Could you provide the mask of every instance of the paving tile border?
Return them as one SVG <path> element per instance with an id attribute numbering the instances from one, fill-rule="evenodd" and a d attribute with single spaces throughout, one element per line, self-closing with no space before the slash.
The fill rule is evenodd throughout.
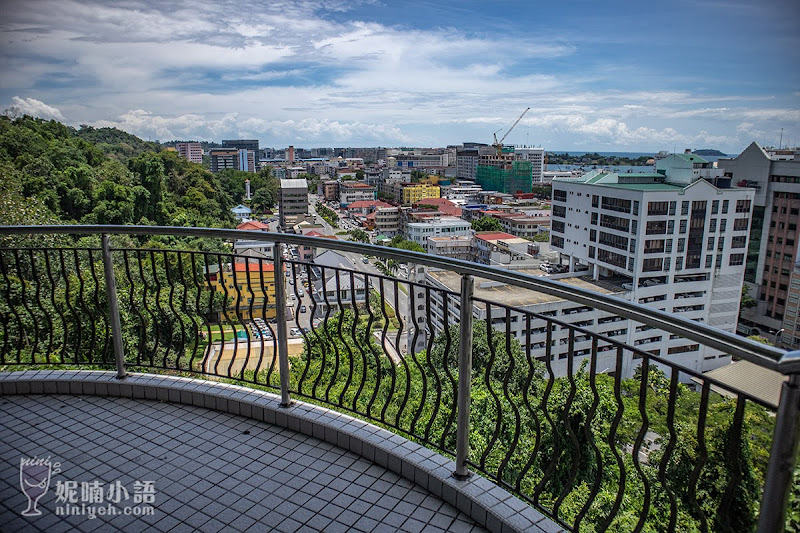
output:
<path id="1" fill-rule="evenodd" d="M 13 372 L 0 372 L 0 395 L 37 394 L 62 394 L 107 396 L 164 401 L 196 406 L 251 418 L 311 436 L 359 455 L 417 484 L 455 507 L 493 533 L 565 531 L 562 527 L 500 487 L 480 476 L 474 474 L 466 480 L 458 480 L 451 476 L 456 466 L 452 460 L 396 434 L 350 416 L 322 407 L 297 401 L 288 407 L 281 407 L 278 395 L 237 385 L 180 377 L 131 372 L 124 380 L 118 380 L 114 371 L 30 370 Z"/>

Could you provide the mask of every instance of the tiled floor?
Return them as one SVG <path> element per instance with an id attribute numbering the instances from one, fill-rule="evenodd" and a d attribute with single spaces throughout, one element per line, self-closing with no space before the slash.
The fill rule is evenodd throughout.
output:
<path id="1" fill-rule="evenodd" d="M 326 531 L 406 531 L 457 532 L 484 531 L 467 516 L 415 484 L 352 453 L 307 436 L 250 419 L 196 407 L 145 400 L 87 396 L 50 395 L 46 396 L 5 396 L 0 398 L 0 530 L 5 532 L 28 531 L 205 531 Z M 36 456 L 60 463 L 61 473 L 53 473 L 46 494 L 38 501 L 41 517 L 22 517 L 28 499 L 20 489 L 20 459 Z M 100 508 L 118 512 L 100 516 Z M 153 481 L 154 492 L 148 492 L 148 482 Z M 150 515 L 134 516 L 153 508 Z M 90 508 L 97 515 L 90 519 Z"/>

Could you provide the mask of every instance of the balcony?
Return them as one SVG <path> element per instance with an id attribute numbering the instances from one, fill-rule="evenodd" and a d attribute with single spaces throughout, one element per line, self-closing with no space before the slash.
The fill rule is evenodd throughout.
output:
<path id="1" fill-rule="evenodd" d="M 169 516 L 202 530 L 266 528 L 320 530 L 339 527 L 425 530 L 446 522 L 451 530 L 608 530 L 753 529 L 775 531 L 782 522 L 798 442 L 799 358 L 680 317 L 548 279 L 452 259 L 349 242 L 261 232 L 161 227 L 50 226 L 0 228 L 6 248 L 0 249 L 0 357 L 4 420 L 11 438 L 2 455 L 9 495 L 20 477 L 12 472 L 21 454 L 59 455 L 86 475 L 75 481 L 154 478 L 164 502 L 158 517 L 126 522 L 107 517 L 109 527 L 167 528 Z M 526 291 L 535 291 L 642 324 L 789 376 L 778 405 L 600 333 L 518 305 Z M 224 245 L 234 238 L 303 245 L 447 270 L 460 274 L 460 287 L 440 288 L 426 284 L 422 275 L 406 280 L 379 274 L 355 260 L 352 267 L 314 267 L 337 291 L 300 296 L 304 279 L 313 280 L 311 263 L 283 259 L 278 245 L 272 261 L 249 258 L 256 268 L 233 268 L 242 260 Z M 248 471 L 246 491 L 261 489 L 244 514 L 255 521 L 246 527 L 233 497 L 219 502 L 219 510 L 194 519 L 177 508 L 202 502 L 200 487 L 224 489 Z M 380 495 L 390 494 L 382 479 L 405 494 L 390 509 L 362 496 L 365 482 Z M 205 238 L 203 250 L 181 250 L 164 245 L 174 237 Z M 318 490 L 304 491 L 298 479 L 310 470 L 328 474 Z M 297 443 L 306 452 L 263 454 L 276 441 Z M 364 284 L 370 297 L 349 302 L 344 288 Z M 213 455 L 209 470 L 181 467 L 205 454 Z M 88 457 L 89 464 L 76 462 L 80 452 L 69 451 L 74 433 L 85 432 L 75 448 Z M 218 283 L 206 276 L 209 271 L 233 275 L 232 283 Z M 544 330 L 546 342 L 529 342 L 530 331 Z M 330 501 L 349 502 L 333 519 Z M 180 469 L 197 477 L 173 479 L 168 473 Z M 30 525 L 13 510 L 15 528 Z M 514 294 L 501 298 L 500 283 Z M 31 411 L 43 414 L 34 428 Z M 83 235 L 78 245 L 65 235 Z"/>

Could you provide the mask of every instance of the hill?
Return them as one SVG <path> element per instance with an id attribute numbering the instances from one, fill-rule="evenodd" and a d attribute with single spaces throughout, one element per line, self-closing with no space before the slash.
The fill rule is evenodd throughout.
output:
<path id="1" fill-rule="evenodd" d="M 701 150 L 696 150 L 692 153 L 702 156 L 726 156 L 727 154 L 715 149 L 699 149 Z"/>

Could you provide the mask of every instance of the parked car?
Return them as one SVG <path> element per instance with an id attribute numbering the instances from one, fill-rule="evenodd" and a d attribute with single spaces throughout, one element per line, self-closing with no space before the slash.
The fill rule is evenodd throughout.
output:
<path id="1" fill-rule="evenodd" d="M 306 313 L 307 311 L 307 309 L 305 305 L 301 305 L 300 310 L 301 313 Z"/>
<path id="2" fill-rule="evenodd" d="M 624 283 L 621 285 L 623 289 L 630 291 L 632 291 L 634 287 L 632 283 Z"/>
<path id="3" fill-rule="evenodd" d="M 297 337 L 297 336 L 301 336 L 302 334 L 301 330 L 298 328 L 292 328 L 290 331 L 290 336 Z"/>
<path id="4" fill-rule="evenodd" d="M 365 264 L 369 264 L 369 259 L 367 259 L 366 257 L 362 259 L 362 262 Z"/>

